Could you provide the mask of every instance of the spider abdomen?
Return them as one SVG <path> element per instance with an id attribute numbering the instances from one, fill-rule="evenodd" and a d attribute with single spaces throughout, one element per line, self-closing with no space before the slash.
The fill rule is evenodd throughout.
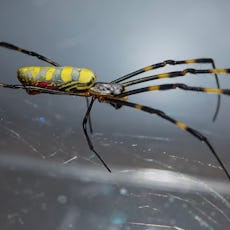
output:
<path id="1" fill-rule="evenodd" d="M 94 85 L 96 81 L 96 77 L 94 73 L 90 70 L 85 68 L 80 68 L 68 66 L 58 67 L 50 66 L 46 67 L 40 66 L 30 66 L 28 67 L 22 67 L 18 69 L 18 78 L 21 83 L 26 86 L 34 86 L 43 88 L 48 89 L 58 90 L 68 92 L 73 92 L 77 91 L 86 90 L 90 88 Z M 27 93 L 31 93 L 30 91 Z"/>

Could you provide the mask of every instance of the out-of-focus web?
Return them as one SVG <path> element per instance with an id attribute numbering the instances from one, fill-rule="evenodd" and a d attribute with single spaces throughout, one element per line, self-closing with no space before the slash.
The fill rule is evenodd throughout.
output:
<path id="1" fill-rule="evenodd" d="M 143 226 L 148 227 L 152 227 L 165 228 L 169 229 L 169 228 L 177 230 L 186 230 L 186 229 L 178 227 L 179 226 L 168 225 L 164 225 L 156 224 L 150 223 L 152 224 L 148 223 L 134 222 L 128 222 L 128 224 L 135 225 Z"/>
<path id="2" fill-rule="evenodd" d="M 13 135 L 14 136 L 19 140 L 28 146 L 33 152 L 40 153 L 37 149 L 38 148 L 36 148 L 21 136 L 21 134 L 13 129 L 8 128 L 8 127 L 1 124 L 0 123 L 1 128 L 3 128 Z M 42 153 L 43 159 L 44 157 Z"/>
<path id="3" fill-rule="evenodd" d="M 198 199 L 190 198 L 186 198 L 183 193 L 181 196 L 170 193 L 163 193 L 147 192 L 135 194 L 133 192 L 125 194 L 129 197 L 134 197 L 134 199 L 138 198 L 139 199 L 143 198 L 144 200 L 148 199 L 148 202 L 152 196 L 152 200 L 156 199 L 159 201 L 160 199 L 164 200 L 160 203 L 166 203 L 170 202 L 171 203 L 176 201 L 181 203 L 181 208 L 187 212 L 198 224 L 205 226 L 209 229 L 213 229 L 211 225 L 207 222 L 217 225 L 220 224 L 216 221 L 220 219 L 216 217 L 218 212 L 230 225 L 230 219 L 228 215 L 222 208 L 199 192 L 194 193 Z M 221 201 L 221 203 L 229 209 L 229 203 L 222 195 L 218 194 L 211 188 L 207 188 L 211 193 L 207 193 L 217 200 Z M 159 208 L 149 204 L 146 204 L 136 207 L 142 209 L 150 209 L 155 212 L 158 213 L 162 212 L 161 208 L 163 208 L 163 205 Z M 167 226 L 173 229 L 178 229 L 174 226 L 162 225 L 166 227 Z M 152 224 L 153 225 L 146 224 L 146 226 L 153 226 L 162 227 Z M 215 213 L 215 216 L 212 216 L 212 213 Z M 142 223 L 143 227 L 146 223 Z M 205 209 L 208 208 L 209 212 Z M 217 197 L 217 195 L 220 196 L 221 197 Z M 154 204 L 154 202 L 151 203 Z"/>

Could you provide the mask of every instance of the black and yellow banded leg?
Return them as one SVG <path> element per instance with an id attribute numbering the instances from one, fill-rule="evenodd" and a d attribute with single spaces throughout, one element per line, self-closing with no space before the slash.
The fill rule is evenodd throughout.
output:
<path id="1" fill-rule="evenodd" d="M 199 132 L 196 130 L 179 121 L 176 120 L 164 113 L 163 111 L 139 104 L 133 103 L 128 101 L 124 101 L 117 99 L 107 98 L 106 97 L 105 102 L 109 103 L 118 104 L 118 105 L 131 107 L 138 110 L 152 114 L 155 114 L 160 117 L 172 123 L 181 129 L 186 131 L 202 142 L 206 144 L 218 162 L 224 171 L 229 180 L 230 180 L 230 175 L 227 170 L 226 168 L 217 154 L 207 138 Z"/>
<path id="2" fill-rule="evenodd" d="M 211 64 L 213 69 L 215 69 L 216 68 L 213 59 L 209 58 L 201 58 L 197 59 L 193 59 L 183 60 L 176 61 L 178 60 L 167 60 L 157 63 L 147 66 L 132 72 L 117 79 L 116 79 L 110 83 L 118 83 L 123 81 L 140 74 L 145 72 L 153 70 L 164 67 L 167 65 L 171 65 L 190 64 L 198 63 L 203 64 Z M 217 84 L 217 89 L 219 86 L 219 82 L 217 76 L 218 75 L 215 75 Z"/>
<path id="3" fill-rule="evenodd" d="M 156 69 L 164 67 L 167 65 L 172 65 L 189 64 L 193 64 L 197 63 L 204 64 L 211 64 L 213 69 L 216 69 L 216 67 L 213 59 L 209 58 L 198 58 L 200 59 L 196 59 L 178 60 L 180 61 L 174 60 L 167 60 L 157 63 L 150 65 L 132 72 L 117 79 L 116 79 L 110 83 L 118 83 L 124 81 L 140 74 L 146 72 Z M 221 102 L 221 98 L 219 94 L 217 97 L 217 104 L 215 112 L 212 120 L 215 121 L 219 112 Z M 136 84 L 140 81 L 133 80 L 122 84 L 125 86 L 128 86 L 134 84 Z M 217 88 L 220 88 L 219 80 L 217 74 L 218 73 L 214 73 Z M 145 78 L 140 78 L 144 80 L 141 82 L 148 81 L 149 77 Z M 156 77 L 154 79 L 154 77 L 150 80 L 160 79 Z M 160 76 L 162 77 L 166 76 L 164 74 Z M 178 76 L 174 76 L 174 77 L 178 77 L 181 75 L 176 75 Z"/>
<path id="4" fill-rule="evenodd" d="M 159 74 L 144 77 L 130 81 L 122 83 L 123 86 L 126 87 L 137 84 L 141 83 L 158 79 L 173 78 L 178 77 L 182 77 L 188 74 L 192 74 L 196 75 L 201 74 L 228 74 L 230 73 L 230 69 L 198 69 L 188 68 L 181 71 L 176 71 Z"/>
<path id="5" fill-rule="evenodd" d="M 180 83 L 174 83 L 170 84 L 154 85 L 153 86 L 145 87 L 128 91 L 127 91 L 116 96 L 116 97 L 121 98 L 140 93 L 153 91 L 170 90 L 178 88 L 183 90 L 192 91 L 210 93 L 217 94 L 221 95 L 220 94 L 230 95 L 230 89 L 209 88 L 201 87 L 188 86 L 188 85 Z"/>
<path id="6" fill-rule="evenodd" d="M 230 73 L 230 69 L 198 69 L 188 68 L 181 71 L 168 72 L 166 73 L 158 74 L 145 77 L 122 83 L 123 86 L 126 87 L 137 84 L 141 83 L 158 79 L 169 78 L 182 77 L 189 73 L 192 74 L 196 75 L 199 74 L 215 74 L 215 76 L 217 76 L 216 74 L 226 74 Z M 218 94 L 218 98 L 216 110 L 213 117 L 213 121 L 215 121 L 219 111 L 220 105 L 220 94 Z M 218 81 L 217 83 L 218 89 L 220 88 L 219 85 Z M 219 79 L 217 78 L 216 78 L 217 80 Z"/>
<path id="7" fill-rule="evenodd" d="M 6 42 L 0 42 L 0 47 L 2 47 L 13 50 L 26 54 L 30 56 L 32 56 L 36 57 L 41 60 L 46 62 L 54 66 L 61 66 L 61 65 L 54 61 L 49 58 L 46 57 L 40 54 L 33 51 L 27 50 L 14 45 Z"/>
<path id="8" fill-rule="evenodd" d="M 90 103 L 87 109 L 87 111 L 84 117 L 83 122 L 82 124 L 84 133 L 89 147 L 91 151 L 95 153 L 95 154 L 101 162 L 109 172 L 111 172 L 110 168 L 108 166 L 102 158 L 96 151 L 90 138 L 88 134 L 86 125 L 88 121 L 91 110 L 94 102 L 95 102 L 95 98 L 92 98 Z"/>

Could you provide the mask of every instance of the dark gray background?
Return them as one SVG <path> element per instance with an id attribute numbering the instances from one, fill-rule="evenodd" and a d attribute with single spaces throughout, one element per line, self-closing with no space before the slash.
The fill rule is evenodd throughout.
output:
<path id="1" fill-rule="evenodd" d="M 127 108 L 116 110 L 109 105 L 96 103 L 92 112 L 94 134 L 92 138 L 96 148 L 113 172 L 113 183 L 101 182 L 101 178 L 108 178 L 107 172 L 89 150 L 83 134 L 81 124 L 86 108 L 84 99 L 70 96 L 39 95 L 31 96 L 20 90 L 0 89 L 0 151 L 2 169 L 1 178 L 2 201 L 1 219 L 2 229 L 41 229 L 65 229 L 78 226 L 85 229 L 147 229 L 149 224 L 158 224 L 163 226 L 149 226 L 149 229 L 162 229 L 164 224 L 173 230 L 177 226 L 183 229 L 229 229 L 230 222 L 229 211 L 229 189 L 225 175 L 207 147 L 190 135 L 157 117 Z M 61 64 L 91 68 L 97 75 L 99 81 L 109 81 L 142 67 L 167 59 L 179 60 L 204 57 L 212 57 L 219 68 L 230 68 L 229 49 L 230 34 L 229 29 L 229 17 L 230 2 L 226 0 L 218 1 L 139 1 L 135 0 L 119 1 L 76 1 L 72 0 L 64 1 L 41 0 L 37 1 L 0 1 L 0 20 L 1 34 L 0 39 L 43 54 Z M 223 96 L 219 115 L 215 123 L 212 122 L 217 100 L 217 96 L 175 90 L 167 92 L 150 92 L 131 97 L 130 101 L 141 103 L 162 110 L 173 117 L 202 132 L 211 142 L 230 172 L 229 139 L 230 134 L 229 117 L 229 96 Z M 31 65 L 46 65 L 46 63 L 22 54 L 0 48 L 1 82 L 19 84 L 16 77 L 17 67 Z M 153 185 L 157 180 L 164 181 L 160 171 L 153 177 L 151 186 L 127 184 L 119 181 L 119 173 L 128 180 L 133 172 L 140 173 L 146 180 L 143 169 L 156 170 L 170 170 L 177 173 L 173 178 L 178 182 L 169 193 Z M 178 178 L 182 174 L 190 175 L 193 181 L 211 182 L 223 182 L 221 192 L 214 192 L 203 185 L 204 193 L 192 190 L 187 193 L 181 193 L 177 190 L 182 187 Z M 188 76 L 184 78 L 156 81 L 150 84 L 158 84 L 166 82 L 182 82 L 196 86 L 215 87 L 214 77 L 210 75 Z M 55 180 L 40 170 L 39 165 L 47 163 L 51 166 L 55 165 Z M 56 171 L 63 166 L 77 169 L 75 176 L 60 176 Z M 91 169 L 98 177 L 89 179 L 92 183 L 83 183 L 79 168 L 86 173 Z M 230 88 L 229 75 L 220 75 L 222 88 Z M 168 67 L 161 71 L 182 69 L 188 66 Z M 189 67 L 210 68 L 210 65 L 198 65 Z M 137 225 L 129 224 L 132 222 L 145 223 Z M 44 216 L 44 221 L 40 223 L 40 215 Z M 56 207 L 64 202 L 64 206 Z M 213 189 L 218 189 L 214 183 Z"/>

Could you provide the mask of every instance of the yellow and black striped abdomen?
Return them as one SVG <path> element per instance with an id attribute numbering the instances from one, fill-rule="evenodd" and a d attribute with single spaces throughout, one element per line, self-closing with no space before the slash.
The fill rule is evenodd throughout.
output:
<path id="1" fill-rule="evenodd" d="M 30 66 L 28 67 L 23 67 L 18 70 L 18 78 L 20 82 L 24 85 L 29 86 L 33 86 L 63 91 L 69 92 L 73 92 L 77 91 L 86 90 L 90 88 L 94 85 L 96 81 L 96 77 L 93 71 L 85 68 L 78 68 L 69 66 L 59 67 L 52 67 Z"/>

